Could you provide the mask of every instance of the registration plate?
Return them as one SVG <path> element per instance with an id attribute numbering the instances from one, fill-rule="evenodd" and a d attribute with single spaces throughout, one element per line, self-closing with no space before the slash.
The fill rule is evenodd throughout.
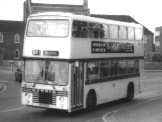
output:
<path id="1" fill-rule="evenodd" d="M 38 84 L 36 85 L 36 89 L 49 90 L 53 90 L 53 87 L 50 85 Z"/>

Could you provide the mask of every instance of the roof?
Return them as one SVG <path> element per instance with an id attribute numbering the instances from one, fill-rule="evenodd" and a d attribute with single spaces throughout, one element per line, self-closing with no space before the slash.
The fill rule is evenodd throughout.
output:
<path id="1" fill-rule="evenodd" d="M 148 35 L 152 35 L 153 37 L 154 33 L 153 32 L 148 29 L 149 28 L 144 27 L 144 34 Z"/>
<path id="2" fill-rule="evenodd" d="M 109 19 L 121 21 L 126 22 L 132 22 L 138 24 L 139 24 L 137 21 L 130 16 L 128 15 L 100 15 L 96 14 L 92 14 L 89 16 L 95 17 L 104 18 L 105 19 Z"/>
<path id="3" fill-rule="evenodd" d="M 49 16 L 51 18 L 57 16 L 61 16 L 61 18 L 64 18 L 69 17 L 76 20 L 88 21 L 95 22 L 99 22 L 107 24 L 105 23 L 107 23 L 123 25 L 128 26 L 137 27 L 141 28 L 142 26 L 140 24 L 134 23 L 132 21 L 132 23 L 121 21 L 120 21 L 109 19 L 102 18 L 89 16 L 84 15 L 80 15 L 72 13 L 62 12 L 39 12 L 41 13 L 31 14 L 30 17 L 34 19 L 34 18 L 36 19 L 40 19 L 45 18 L 43 19 L 48 18 L 49 20 Z"/>
<path id="4" fill-rule="evenodd" d="M 89 16 L 102 18 L 116 20 L 120 21 L 133 23 L 140 24 L 140 23 L 130 16 L 128 15 L 104 15 L 100 14 L 102 15 L 96 14 L 92 14 Z M 153 32 L 152 32 L 147 28 L 144 26 L 143 25 L 144 29 L 144 34 L 153 35 Z"/>

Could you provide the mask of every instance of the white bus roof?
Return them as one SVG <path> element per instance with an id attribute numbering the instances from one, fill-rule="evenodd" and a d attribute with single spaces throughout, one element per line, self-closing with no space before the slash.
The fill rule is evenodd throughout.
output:
<path id="1" fill-rule="evenodd" d="M 39 13 L 30 15 L 30 17 L 35 18 L 35 17 L 46 16 L 59 16 L 66 17 L 70 18 L 74 20 L 79 20 L 91 22 L 103 23 L 108 24 L 113 24 L 126 26 L 130 26 L 142 28 L 142 25 L 138 24 L 131 22 L 133 23 L 129 22 L 124 22 L 115 20 L 100 18 L 87 16 L 85 15 L 79 15 L 71 13 L 63 12 L 41 12 Z"/>

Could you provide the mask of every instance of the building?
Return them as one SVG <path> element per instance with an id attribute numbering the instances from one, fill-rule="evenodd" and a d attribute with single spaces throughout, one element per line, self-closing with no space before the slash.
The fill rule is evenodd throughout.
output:
<path id="1" fill-rule="evenodd" d="M 150 59 L 152 58 L 152 54 L 154 47 L 153 43 L 154 37 L 154 36 L 153 32 L 152 32 L 144 26 L 143 25 L 144 29 L 143 31 L 144 37 L 143 36 L 144 42 L 144 49 L 145 47 L 144 51 L 145 59 Z M 140 23 L 130 16 L 128 15 L 105 15 L 91 14 L 92 17 L 97 17 L 106 19 L 119 20 L 117 21 L 130 22 L 130 23 L 133 22 L 139 24 L 140 24 Z"/>
<path id="2" fill-rule="evenodd" d="M 162 54 L 162 26 L 158 27 L 156 27 L 155 30 L 155 43 L 154 41 L 155 47 L 155 53 L 157 53 Z"/>
<path id="3" fill-rule="evenodd" d="M 144 54 L 146 59 L 152 59 L 153 54 L 154 50 L 154 33 L 149 30 L 148 28 L 144 27 L 144 38 L 143 36 L 144 42 Z"/>
<path id="4" fill-rule="evenodd" d="M 0 20 L 0 59 L 3 60 L 3 59 L 6 60 L 15 60 L 13 59 L 19 60 L 21 58 L 22 46 L 24 31 L 24 23 L 20 21 L 14 21 Z"/>
<path id="5" fill-rule="evenodd" d="M 88 4 L 88 0 L 83 0 L 83 5 L 72 5 L 54 4 L 46 4 L 36 3 L 32 3 L 33 0 L 26 0 L 24 3 L 24 21 L 16 21 L 0 20 L 0 60 L 20 60 L 22 55 L 22 51 L 25 27 L 26 20 L 29 15 L 35 13 L 39 12 L 52 11 L 58 11 L 71 12 L 77 14 L 81 14 L 88 15 L 89 13 Z"/>
<path id="6" fill-rule="evenodd" d="M 31 14 L 41 12 L 54 11 L 58 12 L 56 11 L 68 12 L 78 14 L 89 15 L 90 11 L 88 7 L 88 0 L 83 0 L 83 5 L 72 5 L 58 4 L 40 3 L 42 2 L 38 3 L 31 0 L 26 0 L 24 3 L 24 21 L 26 21 L 27 17 Z"/>

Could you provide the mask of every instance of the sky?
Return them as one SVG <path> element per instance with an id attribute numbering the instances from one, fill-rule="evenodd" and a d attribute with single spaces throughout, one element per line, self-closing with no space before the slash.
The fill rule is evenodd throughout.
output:
<path id="1" fill-rule="evenodd" d="M 90 11 L 90 13 L 95 14 L 101 14 L 124 15 L 129 15 L 131 16 L 140 23 L 147 27 L 149 29 L 154 32 L 155 28 L 155 27 L 162 26 L 162 14 L 161 16 L 162 9 L 161 4 L 161 0 L 88 0 L 88 4 Z M 15 20 L 22 21 L 23 19 L 23 4 L 24 0 L 0 0 L 0 20 Z M 82 4 L 83 1 L 81 0 L 47 0 L 50 1 L 52 4 L 53 2 L 57 3 L 74 4 Z M 35 0 L 35 2 L 40 1 L 48 1 L 46 0 Z"/>

